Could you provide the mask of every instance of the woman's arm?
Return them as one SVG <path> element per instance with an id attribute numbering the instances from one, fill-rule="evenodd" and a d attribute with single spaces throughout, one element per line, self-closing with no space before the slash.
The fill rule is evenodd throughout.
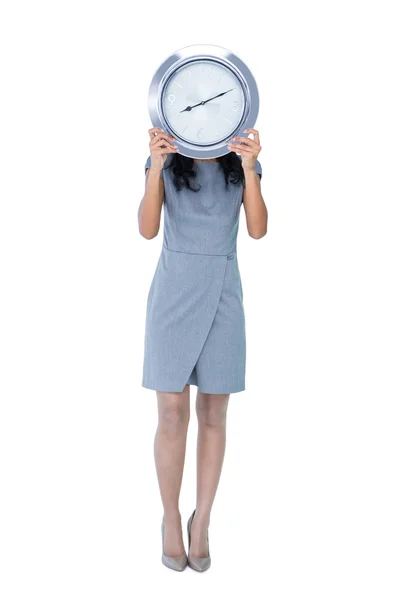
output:
<path id="1" fill-rule="evenodd" d="M 138 222 L 140 234 L 147 239 L 151 239 L 158 235 L 160 225 L 161 211 L 164 198 L 164 183 L 161 174 L 168 152 L 178 152 L 177 147 L 172 145 L 173 137 L 159 128 L 152 128 L 149 130 L 150 138 L 150 144 L 151 166 L 146 170 L 145 188 L 145 192 L 138 209 Z"/>
<path id="2" fill-rule="evenodd" d="M 261 191 L 260 175 L 254 170 L 258 155 L 261 149 L 259 134 L 257 130 L 251 128 L 244 131 L 245 133 L 250 132 L 254 134 L 254 140 L 246 137 L 241 137 L 233 138 L 233 141 L 239 142 L 239 144 L 229 144 L 229 149 L 236 152 L 242 156 L 242 165 L 245 177 L 245 185 L 243 193 L 243 201 L 245 210 L 248 233 L 253 238 L 258 239 L 266 235 L 267 231 L 268 217 L 267 209 Z"/>
<path id="3" fill-rule="evenodd" d="M 160 226 L 161 212 L 164 196 L 164 184 L 160 175 L 161 170 L 151 168 L 146 171 L 145 193 L 138 209 L 138 221 L 140 234 L 147 239 L 151 239 L 157 236 Z"/>

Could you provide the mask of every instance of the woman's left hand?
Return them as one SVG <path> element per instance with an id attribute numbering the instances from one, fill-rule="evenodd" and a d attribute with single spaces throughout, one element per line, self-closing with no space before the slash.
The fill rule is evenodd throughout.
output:
<path id="1" fill-rule="evenodd" d="M 260 142 L 259 132 L 255 128 L 251 128 L 244 130 L 244 133 L 253 133 L 254 139 L 247 137 L 233 137 L 231 142 L 228 145 L 229 150 L 237 153 L 242 156 L 242 165 L 243 169 L 254 169 L 254 168 L 258 155 L 262 148 Z M 232 143 L 233 142 L 239 142 L 237 143 Z"/>

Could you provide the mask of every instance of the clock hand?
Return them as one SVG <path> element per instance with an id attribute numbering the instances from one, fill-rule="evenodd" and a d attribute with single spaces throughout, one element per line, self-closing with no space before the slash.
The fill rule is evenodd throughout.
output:
<path id="1" fill-rule="evenodd" d="M 229 92 L 233 90 L 235 88 L 231 88 L 231 89 L 221 93 L 203 102 L 203 104 L 204 104 L 216 98 L 224 95 Z"/>
<path id="2" fill-rule="evenodd" d="M 181 112 L 190 111 L 195 107 L 206 104 L 208 102 L 218 97 L 220 97 L 233 90 L 235 88 L 231 88 L 231 89 L 221 93 L 213 97 L 208 99 L 209 100 L 202 101 L 195 105 L 191 106 L 187 106 L 184 110 L 180 111 Z"/>

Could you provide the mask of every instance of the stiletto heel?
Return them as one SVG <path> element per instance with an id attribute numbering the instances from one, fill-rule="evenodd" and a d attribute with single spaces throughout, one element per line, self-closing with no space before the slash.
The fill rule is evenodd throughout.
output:
<path id="1" fill-rule="evenodd" d="M 190 557 L 191 527 L 192 523 L 195 513 L 195 509 L 188 521 L 187 525 L 188 539 L 188 565 L 193 569 L 197 571 L 202 572 L 208 569 L 211 564 L 211 560 L 209 548 L 209 544 L 208 529 L 207 533 L 208 557 Z"/>
<path id="2" fill-rule="evenodd" d="M 186 552 L 183 556 L 172 557 L 168 556 L 164 553 L 164 532 L 165 528 L 163 520 L 161 525 L 162 543 L 162 563 L 167 567 L 174 570 L 179 571 L 183 571 L 186 567 L 188 563 Z"/>

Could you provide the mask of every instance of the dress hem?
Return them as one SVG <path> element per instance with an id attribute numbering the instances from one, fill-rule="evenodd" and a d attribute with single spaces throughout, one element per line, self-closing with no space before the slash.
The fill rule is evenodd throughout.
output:
<path id="1" fill-rule="evenodd" d="M 156 391 L 163 393 L 182 393 L 186 386 L 187 385 L 197 387 L 200 392 L 207 394 L 216 394 L 216 395 L 220 394 L 224 395 L 228 394 L 239 393 L 247 390 L 245 386 L 239 386 L 238 388 L 232 389 L 229 391 L 211 391 L 203 388 L 201 389 L 199 385 L 193 383 L 191 384 L 185 384 L 184 389 L 178 390 L 176 386 L 161 386 L 165 388 L 161 389 L 158 387 L 152 386 L 152 384 L 148 384 L 142 383 L 141 387 L 151 390 Z M 166 390 L 165 387 L 170 388 Z"/>

